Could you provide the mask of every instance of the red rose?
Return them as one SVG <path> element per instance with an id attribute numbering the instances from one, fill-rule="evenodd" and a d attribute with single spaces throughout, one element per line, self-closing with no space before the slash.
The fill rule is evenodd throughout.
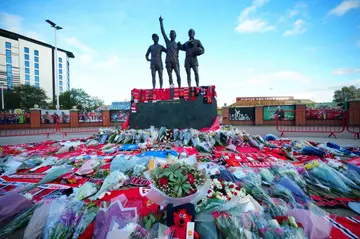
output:
<path id="1" fill-rule="evenodd" d="M 240 187 L 236 187 L 236 190 L 239 191 L 241 190 Z"/>
<path id="2" fill-rule="evenodd" d="M 209 189 L 208 192 L 209 193 L 213 192 Z"/>
<path id="3" fill-rule="evenodd" d="M 195 183 L 195 179 L 194 176 L 189 173 L 187 175 L 188 180 L 191 185 Z"/>
<path id="4" fill-rule="evenodd" d="M 169 164 L 167 164 L 163 167 L 165 168 L 169 168 Z"/>
<path id="5" fill-rule="evenodd" d="M 236 196 L 237 196 L 237 192 L 233 192 L 233 195 Z"/>
<path id="6" fill-rule="evenodd" d="M 181 169 L 182 167 L 183 166 L 178 166 L 178 169 Z"/>
<path id="7" fill-rule="evenodd" d="M 232 183 L 229 187 L 231 189 L 233 189 L 235 187 Z"/>
<path id="8" fill-rule="evenodd" d="M 159 182 L 162 187 L 168 185 L 168 181 L 167 178 L 163 177 L 161 178 L 160 178 Z"/>
<path id="9" fill-rule="evenodd" d="M 197 190 L 196 189 L 192 189 L 192 191 L 191 189 L 189 195 L 191 195 L 197 192 Z"/>

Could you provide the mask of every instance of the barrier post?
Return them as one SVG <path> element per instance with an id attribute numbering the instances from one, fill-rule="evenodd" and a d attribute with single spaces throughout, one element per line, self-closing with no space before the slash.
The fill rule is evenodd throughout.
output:
<path id="1" fill-rule="evenodd" d="M 302 105 L 295 105 L 295 125 L 298 126 L 304 126 L 306 123 L 306 105 L 300 104 Z"/>
<path id="2" fill-rule="evenodd" d="M 78 118 L 79 116 L 78 109 L 70 109 L 70 126 L 71 128 L 75 128 L 79 127 L 79 118 Z"/>
<path id="3" fill-rule="evenodd" d="M 30 127 L 33 128 L 40 128 L 41 126 L 41 109 L 37 108 L 31 108 L 30 111 L 30 123 L 31 121 Z"/>
<path id="4" fill-rule="evenodd" d="M 347 124 L 347 130 L 352 133 L 354 134 L 354 138 L 360 139 L 360 100 L 358 99 L 356 100 L 352 100 L 348 102 L 348 107 Z"/>
<path id="5" fill-rule="evenodd" d="M 230 123 L 229 120 L 229 108 L 227 107 L 222 107 L 222 124 L 225 125 L 229 124 Z"/>
<path id="6" fill-rule="evenodd" d="M 263 114 L 263 106 L 255 106 L 255 124 L 256 126 L 261 125 L 265 124 L 264 123 Z"/>
<path id="7" fill-rule="evenodd" d="M 103 127 L 109 127 L 111 126 L 110 119 L 110 110 L 106 110 L 108 109 L 102 111 L 103 123 Z"/>

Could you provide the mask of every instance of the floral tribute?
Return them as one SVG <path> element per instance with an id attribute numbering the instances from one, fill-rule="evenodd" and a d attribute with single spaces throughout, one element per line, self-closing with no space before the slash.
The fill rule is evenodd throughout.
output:
<path id="1" fill-rule="evenodd" d="M 197 192 L 197 188 L 203 186 L 206 180 L 206 176 L 205 172 L 200 171 L 192 166 L 183 164 L 176 163 L 171 165 L 167 164 L 162 168 L 158 168 L 150 172 L 152 182 L 156 187 L 169 196 L 175 198 L 179 198 L 191 195 Z"/>

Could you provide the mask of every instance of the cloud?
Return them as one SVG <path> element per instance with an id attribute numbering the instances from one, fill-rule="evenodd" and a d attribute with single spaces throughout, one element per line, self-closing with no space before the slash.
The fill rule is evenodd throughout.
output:
<path id="1" fill-rule="evenodd" d="M 81 42 L 78 38 L 74 37 L 62 37 L 62 40 L 66 42 L 69 45 L 74 47 L 83 52 L 89 54 L 93 54 L 97 52 L 92 48 Z"/>
<path id="2" fill-rule="evenodd" d="M 360 68 L 339 68 L 332 71 L 334 72 L 331 72 L 335 75 L 342 75 L 353 74 L 360 73 Z"/>
<path id="3" fill-rule="evenodd" d="M 262 7 L 269 1 L 267 0 L 253 0 L 252 5 L 246 8 L 241 12 L 239 17 L 237 26 L 235 27 L 235 31 L 239 33 L 250 33 L 265 32 L 270 31 L 275 29 L 275 26 L 273 26 L 269 25 L 266 21 L 259 18 L 254 18 L 252 17 L 255 13 L 257 9 Z"/>
<path id="4" fill-rule="evenodd" d="M 304 28 L 305 21 L 304 21 L 300 19 L 296 21 L 293 24 L 293 25 L 292 29 L 288 30 L 283 33 L 283 36 L 288 36 L 299 35 L 305 33 L 306 31 L 305 26 Z"/>
<path id="5" fill-rule="evenodd" d="M 360 0 L 343 0 L 339 5 L 330 11 L 329 11 L 328 15 L 331 15 L 342 16 L 352 9 L 360 8 Z"/>
<path id="6" fill-rule="evenodd" d="M 38 33 L 37 33 L 34 31 L 30 31 L 23 29 L 23 23 L 22 25 L 24 18 L 18 15 L 14 15 L 3 12 L 0 12 L 0 26 L 9 31 L 17 33 L 34 39 L 41 40 L 41 38 Z"/>

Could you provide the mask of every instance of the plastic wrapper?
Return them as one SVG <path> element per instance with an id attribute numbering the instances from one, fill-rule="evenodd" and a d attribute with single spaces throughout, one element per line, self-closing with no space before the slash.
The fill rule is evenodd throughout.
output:
<path id="1" fill-rule="evenodd" d="M 42 159 L 38 157 L 33 157 L 23 162 L 18 168 L 18 170 L 29 169 L 36 167 L 36 166 L 41 164 L 42 163 Z"/>
<path id="2" fill-rule="evenodd" d="M 17 161 L 13 160 L 10 161 L 5 164 L 5 170 L 4 175 L 9 176 L 15 174 L 20 166 L 22 165 L 22 162 Z"/>
<path id="3" fill-rule="evenodd" d="M 95 218 L 99 209 L 98 207 L 94 206 L 90 206 L 88 205 L 85 209 L 85 210 L 78 224 L 75 229 L 72 239 L 77 239 L 87 228 L 92 222 Z"/>
<path id="4" fill-rule="evenodd" d="M 85 162 L 76 172 L 76 174 L 81 175 L 86 175 L 94 172 L 95 168 L 99 166 L 100 165 L 100 161 L 97 159 L 90 159 L 86 161 Z"/>
<path id="5" fill-rule="evenodd" d="M 280 139 L 275 135 L 271 134 L 267 134 L 264 139 L 267 141 L 271 141 L 278 140 Z"/>
<path id="6" fill-rule="evenodd" d="M 319 149 L 312 147 L 308 146 L 304 146 L 301 151 L 302 154 L 307 155 L 313 155 L 321 157 L 324 157 L 325 153 L 325 152 Z"/>
<path id="7" fill-rule="evenodd" d="M 146 196 L 148 199 L 155 203 L 159 205 L 163 205 L 164 206 L 168 204 L 173 204 L 173 206 L 176 206 L 184 204 L 189 203 L 195 204 L 203 198 L 204 198 L 212 181 L 208 178 L 207 178 L 205 182 L 202 186 L 198 187 L 197 192 L 191 195 L 184 197 L 178 198 L 174 198 L 167 195 L 153 184 L 151 182 L 150 186 L 150 190 Z M 145 171 L 144 174 L 145 178 L 146 178 L 151 181 L 150 171 Z"/>
<path id="8" fill-rule="evenodd" d="M 344 193 L 348 193 L 351 191 L 349 187 L 342 181 L 340 177 L 335 174 L 329 167 L 323 164 L 320 164 L 320 166 L 314 168 L 309 172 L 311 176 L 318 178 L 322 183 L 331 188 L 339 191 Z"/>
<path id="9" fill-rule="evenodd" d="M 9 192 L 3 196 L 0 197 L 0 227 L 10 221 L 12 217 L 13 217 L 22 211 L 26 210 L 31 207 L 32 207 L 33 203 L 25 197 L 23 195 L 13 192 Z"/>
<path id="10" fill-rule="evenodd" d="M 295 196 L 295 199 L 301 202 L 306 202 L 310 201 L 310 199 L 296 183 L 288 177 L 284 176 L 285 177 L 280 178 L 278 182 L 278 184 L 286 188 L 292 192 Z"/>
<path id="11" fill-rule="evenodd" d="M 265 168 L 262 168 L 259 170 L 262 180 L 270 184 L 273 182 L 274 178 L 274 176 L 269 169 Z"/>
<path id="12" fill-rule="evenodd" d="M 292 207 L 296 207 L 297 205 L 297 204 L 291 192 L 291 191 L 284 187 L 278 184 L 276 184 L 271 192 L 271 195 L 277 197 L 284 199 L 284 200 L 292 205 Z"/>
<path id="13" fill-rule="evenodd" d="M 17 215 L 17 216 L 10 221 L 10 222 L 0 229 L 0 238 L 6 238 L 16 231 L 17 230 L 26 226 L 30 220 L 34 212 L 34 210 L 39 206 L 37 205 L 36 205 L 31 206 L 31 207 Z"/>
<path id="14" fill-rule="evenodd" d="M 67 239 L 71 237 L 83 213 L 83 208 L 84 204 L 80 201 L 72 201 L 65 199 L 57 199 L 52 202 L 46 224 L 44 230 L 44 239 Z"/>
<path id="15" fill-rule="evenodd" d="M 229 239 L 235 239 L 246 238 L 245 233 L 239 226 L 238 223 L 235 218 L 225 212 L 214 212 L 213 215 L 216 227 L 220 231 L 224 238 Z"/>
<path id="16" fill-rule="evenodd" d="M 128 207 L 124 207 L 124 204 L 119 200 L 115 200 L 108 206 L 103 203 L 100 208 L 96 216 L 94 229 L 93 238 L 98 239 L 106 239 L 110 231 L 114 231 L 116 229 L 123 229 L 127 224 L 132 223 L 136 223 L 138 218 L 137 211 L 136 207 L 132 208 Z"/>
<path id="17" fill-rule="evenodd" d="M 200 238 L 215 239 L 221 239 L 225 238 L 221 235 L 220 231 L 217 230 L 213 216 L 209 213 L 199 213 L 201 214 L 197 214 L 195 222 L 195 228 L 200 237 Z"/>
<path id="18" fill-rule="evenodd" d="M 51 201 L 50 200 L 46 200 L 41 202 L 43 203 L 37 208 L 35 210 L 24 232 L 24 239 L 38 239 L 42 238 L 43 229 L 44 229 L 47 219 L 51 205 Z"/>
<path id="19" fill-rule="evenodd" d="M 90 182 L 86 182 L 78 188 L 74 193 L 74 199 L 77 200 L 82 200 L 88 197 L 94 195 L 98 190 L 98 186 L 95 184 Z"/>
<path id="20" fill-rule="evenodd" d="M 348 170 L 343 173 L 347 178 L 348 178 L 354 182 L 358 185 L 360 185 L 360 176 L 356 171 L 352 170 Z"/>
<path id="21" fill-rule="evenodd" d="M 38 166 L 31 169 L 30 170 L 31 172 L 35 171 L 40 168 L 44 166 L 50 166 L 54 164 L 58 159 L 59 158 L 51 156 L 49 157 L 48 157 L 39 165 Z"/>
<path id="22" fill-rule="evenodd" d="M 112 160 L 110 167 L 110 171 L 112 172 L 117 170 L 123 173 L 125 173 L 131 171 L 136 164 L 136 159 L 130 156 L 119 155 Z"/>
<path id="23" fill-rule="evenodd" d="M 304 229 L 305 236 L 308 238 L 330 238 L 331 228 L 332 230 L 332 224 L 325 219 L 317 216 L 312 213 L 311 211 L 300 209 L 293 209 L 288 211 L 287 215 L 289 216 L 293 216 L 296 220 L 296 222 L 298 222 L 302 224 Z"/>
<path id="24" fill-rule="evenodd" d="M 95 195 L 90 198 L 91 200 L 95 200 L 99 198 L 101 199 L 105 194 L 108 191 L 117 189 L 122 186 L 127 178 L 125 175 L 117 170 L 112 172 L 105 178 L 105 179 L 100 189 Z"/>
<path id="25" fill-rule="evenodd" d="M 160 142 L 161 142 L 164 137 L 167 130 L 167 128 L 165 127 L 161 127 L 158 132 L 158 137 L 157 141 Z"/>
<path id="26" fill-rule="evenodd" d="M 63 175 L 69 172 L 70 171 L 70 167 L 59 167 L 55 169 L 48 173 L 47 174 L 42 180 L 38 183 L 39 185 L 48 183 L 54 181 Z"/>

